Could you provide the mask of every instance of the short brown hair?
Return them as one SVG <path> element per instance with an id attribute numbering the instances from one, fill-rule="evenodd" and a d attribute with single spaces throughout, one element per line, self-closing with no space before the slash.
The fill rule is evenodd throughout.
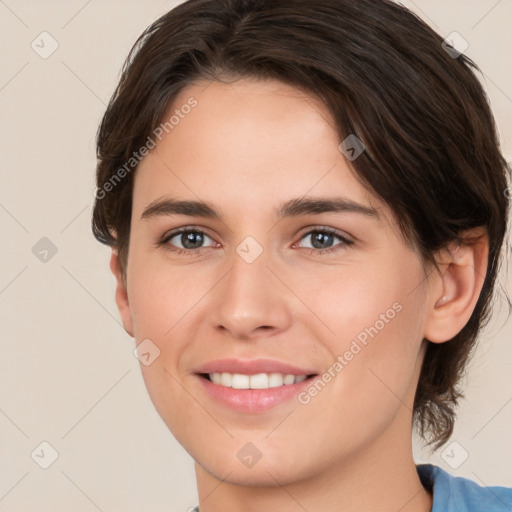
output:
<path id="1" fill-rule="evenodd" d="M 134 173 L 138 162 L 133 157 L 160 123 L 170 103 L 183 88 L 199 81 L 247 77 L 279 80 L 318 96 L 332 112 L 341 140 L 354 133 L 366 146 L 366 151 L 351 164 L 359 180 L 391 207 L 405 241 L 418 250 L 424 262 L 434 263 L 435 252 L 454 239 L 462 242 L 462 231 L 484 225 L 490 238 L 487 274 L 476 306 L 466 326 L 450 341 L 440 344 L 429 343 L 415 396 L 414 416 L 422 436 L 437 448 L 446 442 L 453 431 L 455 406 L 462 393 L 458 385 L 481 328 L 488 320 L 499 260 L 508 221 L 508 166 L 500 153 L 497 132 L 486 95 L 472 69 L 479 69 L 464 53 L 457 57 L 443 42 L 442 37 L 406 8 L 385 0 L 188 0 L 171 10 L 147 28 L 134 45 L 123 67 L 122 75 L 100 125 L 97 138 L 97 194 L 92 221 L 93 234 L 102 242 L 118 248 L 124 274 L 128 254 Z"/>

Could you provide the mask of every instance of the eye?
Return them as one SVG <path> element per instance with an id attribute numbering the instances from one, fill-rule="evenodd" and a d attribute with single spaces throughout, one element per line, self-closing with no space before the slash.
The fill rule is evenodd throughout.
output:
<path id="1" fill-rule="evenodd" d="M 219 245 L 202 230 L 197 228 L 182 228 L 178 230 L 167 234 L 157 244 L 179 254 L 195 255 L 200 250 L 207 247 L 214 247 Z M 309 243 L 300 242 L 300 247 L 314 254 L 319 254 L 341 250 L 354 243 L 337 231 L 330 228 L 321 227 L 311 230 L 301 237 L 301 241 L 309 239 Z M 209 245 L 203 245 L 209 241 Z"/>
<path id="2" fill-rule="evenodd" d="M 310 242 L 309 246 L 305 245 L 301 242 L 301 247 L 315 253 L 334 252 L 334 251 L 343 249 L 343 246 L 349 246 L 354 243 L 335 230 L 328 228 L 319 228 L 310 231 L 303 236 L 301 240 L 309 240 Z M 339 243 L 334 243 L 337 238 Z"/>
<path id="3" fill-rule="evenodd" d="M 181 228 L 183 229 L 167 234 L 158 244 L 168 246 L 171 250 L 175 250 L 179 253 L 190 252 L 204 248 L 203 244 L 208 240 L 212 243 L 208 246 L 215 246 L 216 244 L 205 232 L 199 229 Z"/>

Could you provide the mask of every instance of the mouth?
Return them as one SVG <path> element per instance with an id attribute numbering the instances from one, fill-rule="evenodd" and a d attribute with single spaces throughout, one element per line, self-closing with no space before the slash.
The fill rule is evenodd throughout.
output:
<path id="1" fill-rule="evenodd" d="M 300 375 L 277 373 L 239 374 L 241 373 L 217 372 L 212 373 L 205 373 L 197 374 L 201 377 L 218 386 L 240 390 L 261 390 L 293 385 L 315 377 L 318 374 Z"/>
<path id="2" fill-rule="evenodd" d="M 314 367 L 302 366 L 296 366 L 285 361 L 266 358 L 224 358 L 210 361 L 194 369 L 194 374 L 200 386 L 199 390 L 212 405 L 230 409 L 240 413 L 262 413 L 278 406 L 289 406 L 301 391 L 312 384 L 313 380 L 319 376 Z"/>
<path id="3" fill-rule="evenodd" d="M 296 375 L 292 374 L 272 373 L 245 374 L 222 372 L 202 373 L 196 374 L 206 397 L 212 403 L 239 413 L 250 414 L 262 414 L 281 405 L 285 406 L 293 403 L 301 391 L 310 386 L 318 374 L 304 374 Z"/>

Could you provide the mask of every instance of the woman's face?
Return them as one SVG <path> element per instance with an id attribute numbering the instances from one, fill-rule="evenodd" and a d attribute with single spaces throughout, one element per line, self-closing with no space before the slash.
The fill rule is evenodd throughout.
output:
<path id="1" fill-rule="evenodd" d="M 183 90 L 166 116 L 176 115 L 169 129 L 136 170 L 127 274 L 127 306 L 122 312 L 124 324 L 141 346 L 141 368 L 151 399 L 170 430 L 201 467 L 221 479 L 251 485 L 299 480 L 371 452 L 372 447 L 388 453 L 399 443 L 410 443 L 411 411 L 424 348 L 422 342 L 428 307 L 427 285 L 420 257 L 403 243 L 389 209 L 356 180 L 339 146 L 341 142 L 328 109 L 319 101 L 279 82 L 242 80 L 232 84 L 195 85 Z"/>

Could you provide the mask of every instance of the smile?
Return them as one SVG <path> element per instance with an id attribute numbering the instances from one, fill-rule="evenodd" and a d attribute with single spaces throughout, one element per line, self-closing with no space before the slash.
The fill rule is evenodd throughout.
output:
<path id="1" fill-rule="evenodd" d="M 261 373 L 250 375 L 244 374 L 223 372 L 221 373 L 216 372 L 208 374 L 209 380 L 215 384 L 229 388 L 240 389 L 265 389 L 286 386 L 301 382 L 307 379 L 308 375 L 299 375 L 276 373 Z"/>
<path id="2" fill-rule="evenodd" d="M 229 409 L 238 413 L 251 414 L 260 414 L 287 403 L 297 405 L 297 395 L 311 384 L 320 375 L 298 375 L 275 373 L 260 373 L 252 375 L 222 372 L 213 372 L 215 373 L 196 374 L 205 397 L 214 404 L 219 405 L 224 409 Z"/>

